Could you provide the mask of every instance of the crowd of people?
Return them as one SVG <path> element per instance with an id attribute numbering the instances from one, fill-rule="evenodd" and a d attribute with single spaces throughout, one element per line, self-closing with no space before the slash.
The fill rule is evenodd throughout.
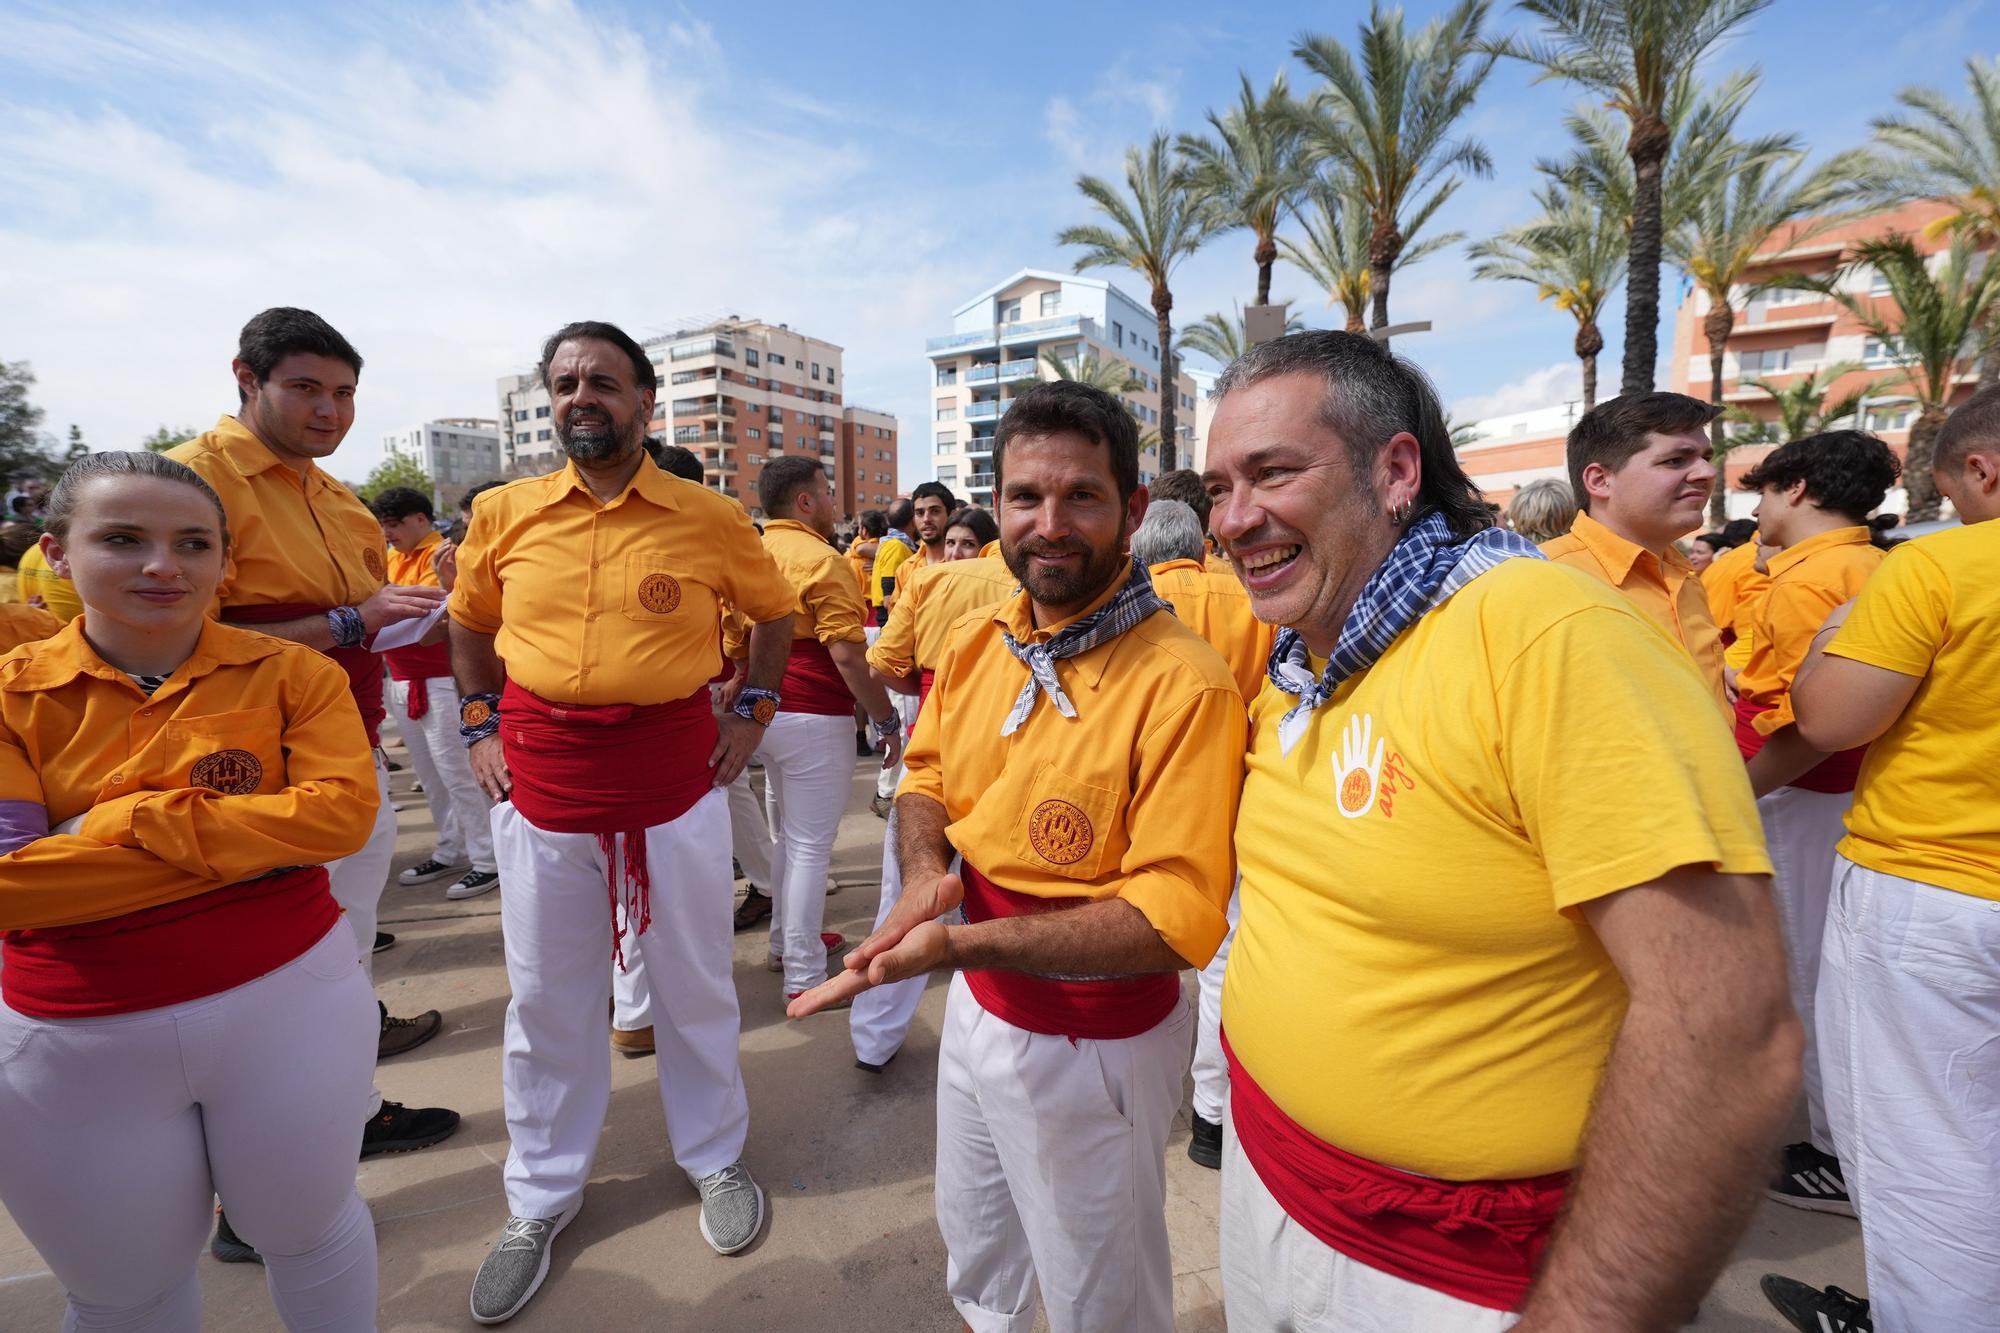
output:
<path id="1" fill-rule="evenodd" d="M 2000 731 L 2000 390 L 1975 394 L 1938 435 L 1930 464 L 1963 525 L 1888 550 L 1872 518 L 1899 477 L 1896 453 L 1870 434 L 1834 430 L 1776 448 L 1739 481 L 1758 498 L 1751 526 L 1699 532 L 1715 487 L 1710 404 L 1672 393 L 1624 395 L 1585 413 L 1568 438 L 1568 480 L 1523 488 L 1501 523 L 1461 469 L 1429 381 L 1367 336 L 1309 331 L 1256 346 L 1219 379 L 1205 467 L 1142 481 L 1137 423 L 1114 395 L 1068 380 L 1017 395 L 995 436 L 993 513 L 932 482 L 846 533 L 818 458 L 774 457 L 756 480 L 761 526 L 683 450 L 646 439 L 659 383 L 643 348 L 610 323 L 568 324 L 540 352 L 564 468 L 477 490 L 447 531 L 424 493 L 392 488 L 365 505 L 321 468 L 351 426 L 363 359 L 325 320 L 283 307 L 250 320 L 232 363 L 239 409 L 171 453 L 93 453 L 35 497 L 41 558 L 80 608 L 0 611 L 0 1200 L 66 1290 L 70 1329 L 197 1329 L 199 1254 L 260 1262 L 286 1328 L 375 1328 L 375 1237 L 355 1161 L 443 1142 L 459 1115 L 386 1099 L 375 1065 L 436 1035 L 440 1015 L 391 1016 L 369 983 L 396 832 L 379 729 L 400 732 L 437 830 L 433 850 L 396 878 L 462 899 L 497 891 L 510 995 L 502 1043 L 506 1218 L 471 1283 L 470 1317 L 500 1324 L 533 1299 L 586 1196 L 617 1054 L 654 1056 L 672 1156 L 699 1192 L 699 1234 L 721 1256 L 749 1249 L 767 1227 L 740 1059 L 733 934 L 762 927 L 791 1019 L 845 1009 L 856 1066 L 879 1075 L 900 1053 L 931 972 L 949 972 L 936 1075 L 935 1204 L 950 1304 L 974 1333 L 1172 1328 L 1165 1153 L 1193 1072 L 1192 1160 L 1219 1170 L 1225 1313 L 1242 1330 L 1671 1330 L 1690 1320 L 1761 1198 L 1860 1218 L 1869 1296 L 1767 1275 L 1765 1295 L 1800 1330 L 2000 1330 L 2000 1047 Z M 823 929 L 830 855 L 858 762 L 879 763 L 884 838 L 875 928 L 857 945 Z"/>

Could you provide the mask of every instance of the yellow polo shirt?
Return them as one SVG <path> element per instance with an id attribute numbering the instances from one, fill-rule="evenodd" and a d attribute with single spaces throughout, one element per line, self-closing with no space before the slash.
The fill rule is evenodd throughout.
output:
<path id="1" fill-rule="evenodd" d="M 1852 526 L 1819 533 L 1768 558 L 1769 588 L 1752 612 L 1753 650 L 1736 683 L 1741 697 L 1768 710 L 1758 714 L 1752 723 L 1760 735 L 1769 736 L 1795 721 L 1789 687 L 1816 634 L 1834 609 L 1856 596 L 1883 559 L 1884 551 L 1871 545 L 1867 526 Z"/>
<path id="2" fill-rule="evenodd" d="M 17 569 L 18 591 L 22 603 L 39 597 L 44 608 L 61 622 L 66 623 L 82 613 L 83 606 L 72 582 L 54 573 L 38 543 L 22 554 Z"/>
<path id="3" fill-rule="evenodd" d="M 1755 610 L 1769 586 L 1769 575 L 1755 568 L 1757 545 L 1753 539 L 1720 554 L 1700 576 L 1708 602 L 1711 618 L 1720 634 L 1735 636 L 1724 650 L 1725 665 L 1739 671 L 1748 664 L 1753 640 L 1752 623 Z"/>
<path id="4" fill-rule="evenodd" d="M 387 551 L 388 581 L 396 585 L 441 587 L 441 582 L 432 563 L 433 557 L 442 540 L 442 534 L 434 532 L 419 543 L 411 552 L 403 553 L 391 548 Z"/>
<path id="5" fill-rule="evenodd" d="M 1204 966 L 1224 938 L 1233 872 L 1230 835 L 1241 779 L 1246 710 L 1226 666 L 1212 648 L 1170 615 L 1159 611 L 1111 641 L 1056 663 L 1055 670 L 1078 716 L 1066 719 L 1043 693 L 1024 724 L 1009 738 L 999 732 L 1029 674 L 1002 641 L 1003 627 L 1021 642 L 1044 641 L 1070 621 L 1037 630 L 1025 591 L 954 624 L 905 758 L 908 770 L 898 794 L 923 794 L 945 806 L 950 842 L 970 864 L 1001 888 L 1036 897 L 1121 899 L 1135 907 L 1190 966 Z M 1044 811 L 1065 807 L 1082 838 L 1056 849 L 1043 840 Z M 1078 614 L 1078 620 L 1110 599 L 1122 581 Z"/>
<path id="6" fill-rule="evenodd" d="M 889 589 L 885 589 L 885 580 L 893 580 L 900 565 L 915 554 L 909 546 L 895 539 L 886 536 L 879 541 L 870 574 L 869 601 L 872 606 L 884 606 L 889 598 Z"/>
<path id="7" fill-rule="evenodd" d="M 1922 679 L 1904 712 L 1870 747 L 1862 765 L 1840 852 L 1869 869 L 2000 902 L 2000 577 L 2000 522 L 1988 521 L 1908 541 L 1890 552 L 1859 594 L 1859 601 L 1825 652 Z"/>
<path id="8" fill-rule="evenodd" d="M 972 612 L 990 607 L 1012 596 L 1019 584 L 1002 559 L 995 555 L 931 565 L 904 583 L 887 622 L 867 656 L 869 665 L 884 676 L 902 678 L 922 669 L 936 669 L 952 626 Z"/>
<path id="9" fill-rule="evenodd" d="M 805 524 L 793 519 L 766 519 L 762 541 L 783 577 L 796 593 L 794 640 L 816 640 L 823 644 L 864 641 L 865 615 L 860 596 L 843 558 L 826 538 Z"/>
<path id="10" fill-rule="evenodd" d="M 557 473 L 520 480 L 477 497 L 448 608 L 453 620 L 476 632 L 493 635 L 510 679 L 545 699 L 561 703 L 650 705 L 687 698 L 717 674 L 721 663 L 720 628 L 724 602 L 758 624 L 792 613 L 797 600 L 741 506 L 727 497 L 666 473 L 647 459 L 618 497 L 601 504 L 570 463 Z"/>
<path id="11" fill-rule="evenodd" d="M 1575 1167 L 1589 1107 L 1628 1001 L 1621 977 L 1577 907 L 1692 864 L 1757 875 L 1771 870 L 1744 767 L 1725 729 L 1685 723 L 1708 707 L 1706 690 L 1679 650 L 1604 583 L 1550 562 L 1516 559 L 1482 575 L 1399 637 L 1371 669 L 1341 684 L 1288 756 L 1280 752 L 1276 726 L 1294 698 L 1268 684 L 1251 708 L 1252 744 L 1237 829 L 1241 917 L 1226 976 L 1222 1023 L 1237 1058 L 1286 1115 L 1324 1142 L 1399 1169 L 1455 1181 L 1529 1177 Z"/>
<path id="12" fill-rule="evenodd" d="M 1276 627 L 1259 621 L 1252 610 L 1247 592 L 1232 571 L 1217 573 L 1194 560 L 1176 560 L 1155 565 L 1149 570 L 1159 597 L 1173 605 L 1174 615 L 1216 649 L 1227 663 L 1246 702 L 1255 698 L 1263 687 Z"/>

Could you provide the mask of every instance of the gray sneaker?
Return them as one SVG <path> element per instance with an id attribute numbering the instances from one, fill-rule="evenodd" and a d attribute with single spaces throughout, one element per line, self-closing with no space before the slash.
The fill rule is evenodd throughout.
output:
<path id="1" fill-rule="evenodd" d="M 721 1255 L 732 1255 L 748 1247 L 757 1237 L 762 1228 L 765 1211 L 765 1195 L 740 1160 L 722 1170 L 694 1181 L 702 1199 L 700 1230 L 704 1239 Z"/>
<path id="2" fill-rule="evenodd" d="M 577 1213 L 575 1209 L 558 1218 L 535 1218 L 510 1216 L 499 1239 L 480 1266 L 471 1290 L 470 1313 L 476 1322 L 487 1325 L 498 1324 L 510 1319 L 528 1302 L 545 1279 L 551 1259 L 553 1240 Z"/>

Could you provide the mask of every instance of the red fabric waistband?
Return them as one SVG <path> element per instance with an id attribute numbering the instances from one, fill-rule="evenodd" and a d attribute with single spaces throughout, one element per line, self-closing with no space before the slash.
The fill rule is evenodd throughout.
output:
<path id="1" fill-rule="evenodd" d="M 379 731 L 386 714 L 383 693 L 381 656 L 362 646 L 319 649 L 347 672 L 351 691 L 362 719 L 370 746 L 380 747 Z M 277 603 L 267 605 L 230 607 L 223 610 L 221 619 L 226 623 L 252 627 L 326 613 L 331 607 L 300 603 Z"/>
<path id="2" fill-rule="evenodd" d="M 718 735 L 706 685 L 684 699 L 653 705 L 577 705 L 548 701 L 510 680 L 503 690 L 500 731 L 514 784 L 511 800 L 522 816 L 545 831 L 602 834 L 644 829 L 669 822 L 685 813 L 713 787 L 713 774 L 707 763 Z"/>
<path id="3" fill-rule="evenodd" d="M 1085 980 L 1052 979 L 1014 971 L 966 969 L 962 972 L 975 998 L 986 1011 L 1023 1030 L 1075 1039 L 1114 1040 L 1143 1034 L 1167 1018 L 1182 999 L 1179 973 Z M 968 863 L 962 869 L 965 914 L 971 922 L 1077 908 L 1092 900 L 1080 897 L 1044 898 L 1000 888 Z"/>
<path id="4" fill-rule="evenodd" d="M 1316 1138 L 1285 1115 L 1244 1070 L 1223 1035 L 1230 1080 L 1230 1113 L 1235 1133 L 1259 1179 L 1287 1214 L 1327 1246 L 1379 1271 L 1486 1308 L 1517 1312 L 1525 1302 L 1540 1258 L 1551 1237 L 1569 1182 L 1568 1172 L 1513 1181 L 1453 1182 L 1412 1175 L 1343 1151 Z"/>
<path id="5" fill-rule="evenodd" d="M 452 669 L 449 642 L 440 642 L 435 644 L 417 645 L 389 650 L 382 655 L 391 677 L 400 681 L 405 681 L 452 677 Z"/>
<path id="6" fill-rule="evenodd" d="M 290 869 L 111 919 L 80 925 L 8 932 L 0 945 L 0 997 L 16 1012 L 43 1019 L 97 1017 L 162 1008 L 226 991 L 274 971 L 307 951 L 342 920 L 323 866 Z"/>
<path id="7" fill-rule="evenodd" d="M 1855 788 L 1860 768 L 1868 747 L 1863 746 L 1830 754 L 1818 764 L 1786 785 L 1815 792 L 1834 794 L 1852 792 Z M 1755 731 L 1754 718 L 1771 710 L 1768 706 L 1758 705 L 1739 694 L 1735 702 L 1735 736 L 1739 751 L 1746 762 L 1762 749 L 1769 738 Z"/>
<path id="8" fill-rule="evenodd" d="M 927 700 L 935 682 L 936 671 L 931 668 L 921 668 L 919 675 L 918 708 L 917 713 L 921 716 L 922 707 Z"/>
<path id="9" fill-rule="evenodd" d="M 780 712 L 826 716 L 847 716 L 854 711 L 855 701 L 825 644 L 813 639 L 793 639 L 780 689 Z"/>

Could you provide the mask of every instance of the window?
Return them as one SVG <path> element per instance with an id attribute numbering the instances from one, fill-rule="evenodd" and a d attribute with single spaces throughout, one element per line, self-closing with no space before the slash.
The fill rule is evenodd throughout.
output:
<path id="1" fill-rule="evenodd" d="M 747 385 L 751 387 L 759 387 L 761 383 L 760 378 L 755 375 L 746 375 L 744 378 Z"/>
<path id="2" fill-rule="evenodd" d="M 751 367 L 755 367 L 759 365 L 759 354 L 756 350 L 746 348 L 744 354 L 745 365 Z"/>
<path id="3" fill-rule="evenodd" d="M 955 431 L 941 431 L 936 434 L 936 441 L 939 446 L 955 445 L 957 436 Z M 865 446 L 857 451 L 865 454 Z"/>
<path id="4" fill-rule="evenodd" d="M 703 377 L 703 372 L 689 370 L 673 372 L 670 378 L 670 383 L 674 385 L 689 383 Z"/>
<path id="5" fill-rule="evenodd" d="M 1878 369 L 1893 366 L 1899 364 L 1900 340 L 1884 340 L 1871 336 L 1864 341 L 1863 362 L 1867 368 Z"/>
<path id="6" fill-rule="evenodd" d="M 1061 308 L 1061 292 L 1057 291 L 1044 291 L 1040 296 L 1040 314 L 1041 318 L 1047 318 L 1060 314 Z"/>
<path id="7" fill-rule="evenodd" d="M 943 454 L 956 453 L 957 445 L 955 438 L 948 438 L 944 436 L 939 436 L 934 451 Z"/>
<path id="8" fill-rule="evenodd" d="M 939 405 L 936 410 L 935 421 L 955 421 L 958 415 L 956 404 L 952 405 Z"/>
<path id="9" fill-rule="evenodd" d="M 1869 290 L 1869 295 L 1879 297 L 1891 295 L 1891 289 L 1887 277 L 1878 270 L 1871 270 L 1871 276 Z"/>
<path id="10" fill-rule="evenodd" d="M 762 430 L 752 427 L 747 429 L 746 433 L 749 440 L 760 440 L 762 437 Z"/>
<path id="11" fill-rule="evenodd" d="M 768 360 L 770 364 L 777 366 L 786 366 L 787 362 L 784 356 L 777 353 L 773 352 L 768 354 Z"/>
<path id="12" fill-rule="evenodd" d="M 783 422 L 783 408 L 773 405 L 768 407 L 768 419 L 773 422 Z"/>
<path id="13" fill-rule="evenodd" d="M 1122 324 L 1117 321 L 1112 321 L 1113 340 L 1114 346 L 1122 347 L 1124 339 Z"/>
<path id="14" fill-rule="evenodd" d="M 1021 322 L 1021 300 L 1017 298 L 999 300 L 996 304 L 996 320 L 1002 324 L 1007 324 Z"/>
<path id="15" fill-rule="evenodd" d="M 542 429 L 537 432 L 537 439 L 541 441 L 546 441 L 552 438 L 552 431 L 548 429 Z"/>
<path id="16" fill-rule="evenodd" d="M 749 453 L 746 460 L 751 465 L 762 465 L 765 461 L 765 457 L 757 453 Z"/>
<path id="17" fill-rule="evenodd" d="M 676 427 L 674 431 L 674 437 L 677 442 L 693 442 L 699 439 L 702 427 L 694 425 Z"/>
<path id="18" fill-rule="evenodd" d="M 826 380 L 828 384 L 832 384 L 835 379 L 835 372 L 833 367 L 829 366 L 826 371 Z"/>
<path id="19" fill-rule="evenodd" d="M 794 415 L 797 423 L 803 425 L 811 423 L 812 419 L 810 414 L 795 411 Z"/>
<path id="20" fill-rule="evenodd" d="M 1739 378 L 1758 375 L 1786 372 L 1790 369 L 1791 348 L 1772 348 L 1739 353 Z"/>
<path id="21" fill-rule="evenodd" d="M 525 409 L 518 409 L 514 414 L 514 420 L 519 421 L 525 421 L 529 419 L 529 412 Z"/>
<path id="22" fill-rule="evenodd" d="M 811 379 L 818 382 L 821 378 L 822 367 L 819 363 L 811 363 L 810 370 Z"/>
<path id="23" fill-rule="evenodd" d="M 936 386 L 941 387 L 951 386 L 957 384 L 957 367 L 942 367 L 937 370 L 936 377 Z"/>
<path id="24" fill-rule="evenodd" d="M 941 465 L 936 468 L 937 479 L 941 482 L 951 482 L 956 480 L 957 474 L 956 465 Z"/>
<path id="25" fill-rule="evenodd" d="M 1908 429 L 1914 416 L 1914 406 L 1907 400 L 1895 401 L 1879 401 L 1871 405 L 1863 415 L 1862 430 L 1877 434 Z"/>
<path id="26" fill-rule="evenodd" d="M 877 461 L 889 461 L 892 456 L 889 451 L 883 450 L 877 450 L 876 455 Z"/>

